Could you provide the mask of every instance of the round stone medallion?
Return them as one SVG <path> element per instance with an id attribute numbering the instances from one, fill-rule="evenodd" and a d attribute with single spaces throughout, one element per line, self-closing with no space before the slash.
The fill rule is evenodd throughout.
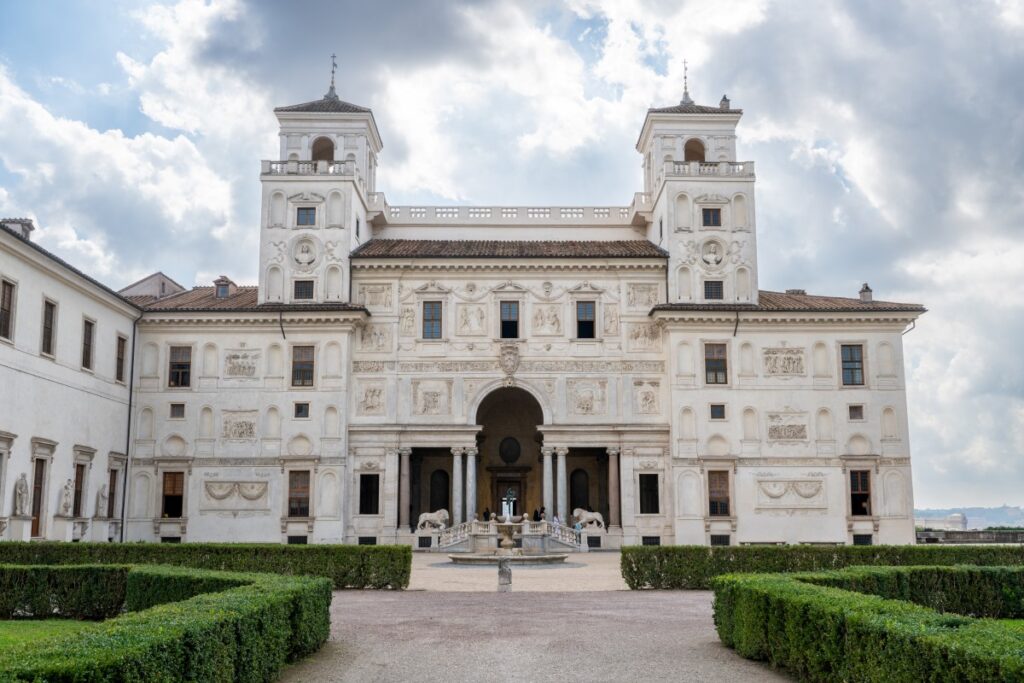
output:
<path id="1" fill-rule="evenodd" d="M 517 461 L 521 454 L 521 450 L 519 442 L 513 437 L 506 437 L 500 442 L 498 450 L 500 458 L 507 464 L 511 464 Z"/>

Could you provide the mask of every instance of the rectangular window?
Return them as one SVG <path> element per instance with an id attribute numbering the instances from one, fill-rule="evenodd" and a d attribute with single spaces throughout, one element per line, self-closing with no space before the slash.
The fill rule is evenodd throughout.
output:
<path id="1" fill-rule="evenodd" d="M 870 534 L 853 534 L 853 545 L 869 546 L 873 545 L 873 536 Z"/>
<path id="2" fill-rule="evenodd" d="M 639 474 L 640 514 L 659 514 L 660 510 L 658 474 Z"/>
<path id="3" fill-rule="evenodd" d="M 375 515 L 379 514 L 379 474 L 361 474 L 359 485 L 359 514 L 364 515 Z"/>
<path id="4" fill-rule="evenodd" d="M 358 545 L 365 546 L 370 546 L 377 545 L 377 538 L 368 536 L 359 536 L 357 542 Z"/>
<path id="5" fill-rule="evenodd" d="M 92 369 L 93 363 L 93 343 L 95 324 L 93 321 L 85 320 L 83 324 L 82 359 L 81 366 L 85 369 Z"/>
<path id="6" fill-rule="evenodd" d="M 871 516 L 870 470 L 852 470 L 850 473 L 850 494 L 851 516 Z"/>
<path id="7" fill-rule="evenodd" d="M 15 284 L 4 279 L 0 285 L 0 337 L 10 340 L 13 340 L 14 309 L 15 299 Z"/>
<path id="8" fill-rule="evenodd" d="M 294 417 L 298 419 L 305 419 L 310 417 L 310 404 L 307 402 L 298 402 L 294 404 Z"/>
<path id="9" fill-rule="evenodd" d="M 423 339 L 442 339 L 442 302 L 423 302 Z"/>
<path id="10" fill-rule="evenodd" d="M 708 300 L 724 300 L 724 288 L 723 281 L 717 280 L 709 280 L 704 282 L 704 297 Z"/>
<path id="11" fill-rule="evenodd" d="M 308 544 L 308 537 L 304 535 L 288 535 L 287 538 L 287 544 L 292 545 L 304 545 Z"/>
<path id="12" fill-rule="evenodd" d="M 228 298 L 230 291 L 230 286 L 227 284 L 218 284 L 216 287 L 216 298 Z"/>
<path id="13" fill-rule="evenodd" d="M 115 509 L 117 494 L 118 496 L 118 476 L 119 470 L 111 469 L 109 473 L 107 506 L 106 515 L 109 518 L 114 518 L 116 509 Z"/>
<path id="14" fill-rule="evenodd" d="M 842 379 L 844 386 L 860 386 L 864 385 L 863 362 L 863 347 L 859 344 L 846 344 L 841 345 Z"/>
<path id="15" fill-rule="evenodd" d="M 864 421 L 864 405 L 849 405 L 848 410 L 849 420 L 854 421 Z"/>
<path id="16" fill-rule="evenodd" d="M 115 378 L 117 382 L 125 382 L 125 370 L 126 350 L 127 338 L 118 335 L 116 343 L 115 368 Z"/>
<path id="17" fill-rule="evenodd" d="M 298 280 L 294 282 L 294 300 L 310 300 L 314 298 L 314 280 Z"/>
<path id="18" fill-rule="evenodd" d="M 181 518 L 183 511 L 184 472 L 165 472 L 163 476 L 162 506 L 161 510 L 163 518 Z"/>
<path id="19" fill-rule="evenodd" d="M 74 490 L 72 512 L 72 516 L 78 518 L 82 517 L 83 497 L 83 492 L 85 480 L 86 465 L 80 463 L 75 465 Z"/>
<path id="20" fill-rule="evenodd" d="M 315 207 L 301 207 L 297 209 L 297 215 L 296 222 L 297 226 L 315 226 L 316 222 L 316 211 Z"/>
<path id="21" fill-rule="evenodd" d="M 705 344 L 705 358 L 706 384 L 728 384 L 727 351 L 727 344 L 711 343 Z"/>
<path id="22" fill-rule="evenodd" d="M 314 346 L 296 346 L 292 348 L 292 387 L 312 387 L 314 384 Z"/>
<path id="23" fill-rule="evenodd" d="M 169 419 L 184 419 L 185 415 L 185 403 L 171 403 L 169 409 Z"/>
<path id="24" fill-rule="evenodd" d="M 56 303 L 49 301 L 44 301 L 42 328 L 41 353 L 48 356 L 54 356 L 54 341 L 56 310 Z"/>
<path id="25" fill-rule="evenodd" d="M 288 516 L 304 518 L 309 517 L 310 483 L 310 471 L 290 471 L 289 476 L 288 505 Z"/>
<path id="26" fill-rule="evenodd" d="M 710 419 L 715 420 L 722 420 L 726 419 L 726 409 L 725 404 L 710 404 Z"/>
<path id="27" fill-rule="evenodd" d="M 660 546 L 660 536 L 642 536 L 641 539 L 642 545 L 647 546 Z"/>
<path id="28" fill-rule="evenodd" d="M 710 534 L 710 546 L 730 546 L 730 535 L 726 534 Z"/>
<path id="29" fill-rule="evenodd" d="M 709 471 L 708 476 L 709 502 L 709 516 L 729 516 L 730 512 L 729 477 L 728 471 Z"/>
<path id="30" fill-rule="evenodd" d="M 501 338 L 510 339 L 515 339 L 519 337 L 519 303 L 515 301 L 504 301 L 500 303 Z"/>
<path id="31" fill-rule="evenodd" d="M 710 227 L 721 227 L 721 208 L 703 208 L 702 210 L 703 226 Z"/>
<path id="32" fill-rule="evenodd" d="M 576 303 L 576 339 L 591 339 L 595 338 L 595 332 L 596 306 L 595 302 L 587 301 L 581 301 Z"/>
<path id="33" fill-rule="evenodd" d="M 191 347 L 187 346 L 170 346 L 169 367 L 169 372 L 168 387 L 190 387 L 191 355 Z"/>
<path id="34" fill-rule="evenodd" d="M 42 507 L 44 498 L 43 491 L 46 469 L 46 460 L 39 458 L 34 461 L 34 466 L 31 509 L 32 518 L 31 525 L 31 537 L 37 537 L 41 536 Z"/>

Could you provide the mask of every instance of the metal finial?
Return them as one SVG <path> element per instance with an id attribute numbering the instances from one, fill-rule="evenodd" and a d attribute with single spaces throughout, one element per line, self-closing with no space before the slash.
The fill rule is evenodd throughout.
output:
<path id="1" fill-rule="evenodd" d="M 335 90 L 335 73 L 337 68 L 336 55 L 332 52 L 331 59 L 332 64 L 331 69 L 331 78 L 329 92 L 325 95 L 325 99 L 338 99 Z"/>
<path id="2" fill-rule="evenodd" d="M 683 97 L 680 104 L 686 105 L 693 104 L 693 101 L 690 96 L 688 90 L 688 64 L 686 59 L 684 59 L 684 90 Z"/>

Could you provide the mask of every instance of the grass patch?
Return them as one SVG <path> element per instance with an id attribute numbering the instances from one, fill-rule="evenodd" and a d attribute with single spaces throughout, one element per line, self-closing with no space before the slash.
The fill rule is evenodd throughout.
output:
<path id="1" fill-rule="evenodd" d="M 23 643 L 35 641 L 54 636 L 62 636 L 76 633 L 96 627 L 96 623 L 87 621 L 67 619 L 24 619 L 20 620 L 0 620 L 0 650 Z"/>

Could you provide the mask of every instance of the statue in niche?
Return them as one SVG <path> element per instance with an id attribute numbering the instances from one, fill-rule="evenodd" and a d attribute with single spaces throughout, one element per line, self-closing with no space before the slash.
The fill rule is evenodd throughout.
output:
<path id="1" fill-rule="evenodd" d="M 702 259 L 704 263 L 710 266 L 718 266 L 723 260 L 722 250 L 720 246 L 717 242 L 712 241 L 705 244 L 702 254 Z"/>
<path id="2" fill-rule="evenodd" d="M 26 474 L 22 473 L 15 483 L 14 490 L 13 517 L 23 517 L 28 516 L 29 498 L 29 487 Z"/>
<path id="3" fill-rule="evenodd" d="M 108 502 L 107 485 L 103 483 L 97 492 L 95 515 L 97 517 L 106 517 L 107 515 Z"/>
<path id="4" fill-rule="evenodd" d="M 69 516 L 72 510 L 74 495 L 74 483 L 72 479 L 68 479 L 63 487 L 61 504 L 60 508 L 63 516 Z"/>

